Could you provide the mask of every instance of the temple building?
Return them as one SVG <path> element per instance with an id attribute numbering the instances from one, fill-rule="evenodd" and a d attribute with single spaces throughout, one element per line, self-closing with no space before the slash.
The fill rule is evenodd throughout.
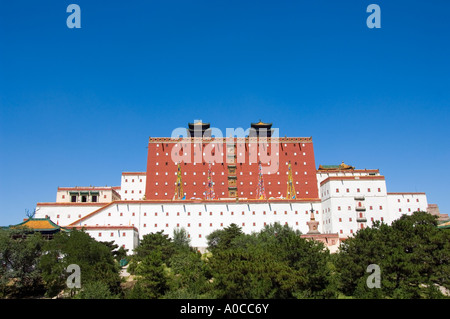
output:
<path id="1" fill-rule="evenodd" d="M 42 236 L 47 239 L 52 239 L 54 235 L 60 232 L 68 232 L 69 230 L 54 223 L 48 218 L 30 218 L 24 219 L 24 221 L 16 225 L 12 225 L 5 227 L 1 228 L 7 229 L 20 230 L 24 231 L 25 234 L 29 234 L 37 232 L 41 233 Z"/>
<path id="2" fill-rule="evenodd" d="M 58 187 L 56 203 L 37 203 L 36 217 L 49 219 L 56 225 L 68 228 L 83 228 L 98 240 L 112 241 L 132 251 L 145 234 L 162 231 L 172 237 L 174 229 L 184 228 L 191 240 L 191 245 L 203 251 L 207 245 L 207 234 L 235 223 L 246 233 L 257 232 L 267 225 L 277 222 L 300 231 L 303 237 L 324 242 L 331 251 L 335 251 L 341 241 L 353 235 L 360 229 L 371 226 L 375 221 L 390 223 L 404 214 L 411 214 L 417 210 L 426 211 L 428 207 L 426 193 L 388 193 L 385 177 L 376 169 L 358 169 L 343 162 L 339 165 L 316 165 L 312 137 L 279 137 L 278 131 L 272 127 L 272 123 L 259 122 L 251 123 L 245 134 L 219 134 L 210 124 L 200 122 L 188 123 L 188 128 L 179 130 L 170 137 L 150 137 L 148 141 L 147 165 L 145 172 L 122 172 L 120 186 L 108 187 Z"/>
<path id="3" fill-rule="evenodd" d="M 200 136 L 209 130 L 209 124 L 201 123 L 197 124 L 201 129 L 197 136 L 179 140 L 170 138 L 150 138 L 148 145 L 148 157 L 147 162 L 145 199 L 168 200 L 172 199 L 174 185 L 177 179 L 178 164 L 181 164 L 183 188 L 187 199 L 203 198 L 207 180 L 206 176 L 208 164 L 212 164 L 212 178 L 214 182 L 215 192 L 219 198 L 232 198 L 255 199 L 260 165 L 263 172 L 267 198 L 282 198 L 286 196 L 286 185 L 289 172 L 289 163 L 291 163 L 293 175 L 297 189 L 295 196 L 299 199 L 318 200 L 318 195 L 313 143 L 310 137 L 275 138 L 271 137 L 271 123 L 251 123 L 250 136 L 245 137 L 211 138 L 206 139 Z M 195 124 L 189 123 L 190 136 L 194 135 Z M 268 134 L 267 140 L 259 138 L 262 129 Z"/>
<path id="4" fill-rule="evenodd" d="M 67 203 L 75 203 L 79 202 L 84 203 L 108 203 L 115 200 L 119 200 L 121 198 L 119 194 L 116 190 L 119 188 L 115 187 L 81 187 L 75 186 L 77 187 L 58 187 L 57 192 L 56 202 Z"/>

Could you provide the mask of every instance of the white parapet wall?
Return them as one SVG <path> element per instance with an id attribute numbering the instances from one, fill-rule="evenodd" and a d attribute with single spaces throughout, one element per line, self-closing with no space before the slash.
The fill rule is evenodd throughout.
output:
<path id="1" fill-rule="evenodd" d="M 38 218 L 49 218 L 56 224 L 61 226 L 65 226 L 70 224 L 79 219 L 103 207 L 109 203 L 37 203 L 35 217 Z"/>
<path id="2" fill-rule="evenodd" d="M 146 172 L 122 172 L 121 182 L 120 193 L 122 200 L 143 200 L 145 196 L 146 176 Z"/>
<path id="3" fill-rule="evenodd" d="M 165 234 L 172 236 L 175 229 L 182 228 L 186 230 L 191 241 L 191 245 L 203 250 L 207 245 L 207 235 L 215 230 L 225 228 L 233 223 L 241 227 L 244 233 L 258 232 L 266 225 L 273 224 L 277 222 L 283 225 L 288 225 L 294 229 L 299 230 L 305 235 L 308 231 L 307 223 L 310 218 L 310 209 L 313 208 L 317 220 L 322 220 L 320 202 L 255 202 L 231 202 L 225 201 L 203 202 L 177 201 L 117 201 L 109 204 L 98 210 L 86 215 L 82 218 L 71 223 L 66 227 L 112 227 L 132 226 L 138 230 L 140 239 L 147 234 L 161 231 Z M 319 223 L 319 231 L 322 231 L 322 227 Z"/>
<path id="4" fill-rule="evenodd" d="M 387 197 L 389 209 L 391 216 L 392 220 L 398 219 L 403 215 L 410 215 L 416 211 L 427 211 L 428 207 L 428 203 L 427 198 L 425 193 L 413 192 L 411 193 L 387 193 Z"/>

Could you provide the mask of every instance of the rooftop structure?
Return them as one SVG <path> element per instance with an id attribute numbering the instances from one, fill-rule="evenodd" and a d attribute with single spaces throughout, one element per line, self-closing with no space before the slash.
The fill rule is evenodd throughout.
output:
<path id="1" fill-rule="evenodd" d="M 356 169 L 352 166 L 345 164 L 343 160 L 342 163 L 339 165 L 319 165 L 319 166 L 318 170 L 323 171 L 336 171 L 348 170 L 352 170 Z"/>
<path id="2" fill-rule="evenodd" d="M 195 137 L 200 138 L 207 137 L 211 137 L 210 123 L 204 123 L 200 121 L 198 121 L 193 123 L 188 123 L 188 127 L 187 131 L 188 133 L 188 137 Z"/>
<path id="3" fill-rule="evenodd" d="M 10 229 L 23 230 L 30 233 L 37 232 L 41 233 L 45 238 L 50 239 L 57 233 L 61 232 L 61 231 L 65 232 L 69 231 L 69 230 L 56 224 L 49 219 L 51 218 L 27 218 L 23 222 L 16 225 L 11 225 L 8 227 L 2 227 L 5 228 Z"/>
<path id="4" fill-rule="evenodd" d="M 271 137 L 274 131 L 271 127 L 272 127 L 272 123 L 265 123 L 260 120 L 258 123 L 251 123 L 251 126 L 249 136 L 252 137 Z"/>
<path id="5" fill-rule="evenodd" d="M 56 202 L 61 203 L 78 203 L 107 203 L 116 200 L 120 200 L 121 198 L 115 187 L 93 187 L 95 186 L 83 187 L 76 186 L 74 187 L 58 187 L 57 191 Z"/>

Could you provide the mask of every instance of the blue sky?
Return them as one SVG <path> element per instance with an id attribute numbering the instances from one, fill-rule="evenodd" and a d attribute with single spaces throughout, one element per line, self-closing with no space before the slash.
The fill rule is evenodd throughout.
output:
<path id="1" fill-rule="evenodd" d="M 274 123 L 282 136 L 313 136 L 316 164 L 338 164 L 342 161 L 360 168 L 377 168 L 386 176 L 388 192 L 426 192 L 430 203 L 438 204 L 442 213 L 449 213 L 450 113 L 450 1 L 442 0 L 399 1 L 363 0 L 328 1 L 215 1 L 81 1 L 12 1 L 0 0 L 0 225 L 16 224 L 25 217 L 25 209 L 33 210 L 37 202 L 55 201 L 57 186 L 119 185 L 122 171 L 145 171 L 148 136 L 169 136 L 174 128 L 186 126 L 195 119 L 201 119 L 224 131 L 228 127 L 248 128 L 251 122 L 261 120 Z M 81 7 L 81 29 L 68 29 L 66 7 L 73 2 Z M 373 2 L 381 7 L 381 29 L 368 29 L 366 7 Z"/>

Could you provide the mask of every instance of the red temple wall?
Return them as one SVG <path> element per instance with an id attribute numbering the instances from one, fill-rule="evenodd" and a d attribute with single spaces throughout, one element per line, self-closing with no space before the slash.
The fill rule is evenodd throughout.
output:
<path id="1" fill-rule="evenodd" d="M 264 181 L 266 197 L 286 197 L 288 174 L 288 167 L 287 163 L 291 162 L 293 180 L 298 199 L 318 199 L 316 171 L 313 144 L 310 138 L 280 138 L 274 149 L 269 145 L 269 156 L 256 156 L 257 153 L 264 154 L 267 144 L 262 147 L 254 142 L 249 144 L 248 140 L 242 143 L 235 142 L 236 163 L 227 163 L 226 142 L 215 143 L 214 158 L 220 162 L 211 166 L 212 176 L 216 198 L 228 198 L 228 164 L 236 165 L 237 193 L 239 198 L 256 199 L 256 193 L 258 182 L 258 166 L 257 161 L 261 159 L 263 167 L 268 168 L 267 159 L 271 159 L 272 172 L 264 174 Z M 174 195 L 177 169 L 177 165 L 174 161 L 172 154 L 179 151 L 189 163 L 181 162 L 183 189 L 187 199 L 194 197 L 203 199 L 206 189 L 208 169 L 208 165 L 202 155 L 211 153 L 211 144 L 204 141 L 202 145 L 197 142 L 196 148 L 191 144 L 186 144 L 187 149 L 180 149 L 182 143 L 166 138 L 153 138 L 149 140 L 148 149 L 146 188 L 146 199 L 172 199 Z M 204 148 L 199 152 L 199 146 Z"/>

